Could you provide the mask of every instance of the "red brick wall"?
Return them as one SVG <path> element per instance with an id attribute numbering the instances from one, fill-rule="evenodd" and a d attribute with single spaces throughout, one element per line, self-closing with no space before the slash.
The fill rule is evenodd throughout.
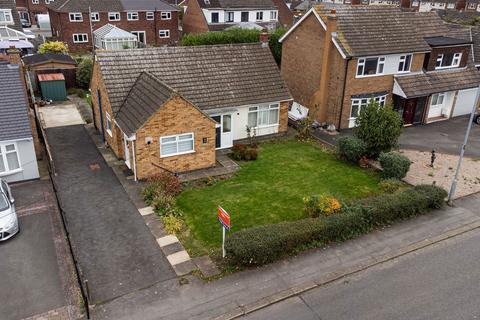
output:
<path id="1" fill-rule="evenodd" d="M 292 12 L 288 7 L 286 4 L 285 0 L 272 0 L 278 10 L 278 15 L 279 23 L 280 23 L 282 27 L 290 27 L 292 26 L 294 21 L 294 17 Z"/>
<path id="2" fill-rule="evenodd" d="M 185 34 L 190 33 L 196 33 L 207 32 L 209 31 L 207 22 L 201 8 L 196 0 L 187 0 L 186 5 L 187 9 L 182 19 L 183 31 Z"/>

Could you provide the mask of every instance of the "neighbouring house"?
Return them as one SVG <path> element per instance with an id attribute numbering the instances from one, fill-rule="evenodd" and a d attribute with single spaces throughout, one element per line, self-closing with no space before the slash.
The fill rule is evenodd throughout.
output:
<path id="1" fill-rule="evenodd" d="M 138 45 L 147 46 L 175 45 L 180 38 L 179 29 L 178 8 L 161 0 L 104 0 L 100 1 L 92 0 L 77 1 L 73 0 L 57 0 L 49 5 L 49 10 L 52 35 L 58 40 L 67 43 L 71 51 L 92 50 L 94 45 L 94 32 L 108 24 L 109 24 L 136 36 Z"/>
<path id="2" fill-rule="evenodd" d="M 12 47 L 22 50 L 22 54 L 31 53 L 34 47 L 32 43 L 28 41 L 29 37 L 24 32 L 21 24 L 19 15 L 16 7 L 15 0 L 0 0 L 0 53 L 5 53 L 8 48 Z"/>
<path id="3" fill-rule="evenodd" d="M 398 8 L 374 6 L 341 6 L 333 9 L 321 5 L 313 8 L 292 28 L 280 40 L 283 44 L 281 72 L 295 100 L 309 109 L 311 114 L 322 124 L 334 125 L 338 129 L 355 127 L 355 121 L 361 110 L 372 98 L 381 105 L 391 104 L 402 116 L 405 124 L 423 124 L 469 113 L 472 109 L 480 79 L 480 74 L 473 65 L 471 51 L 473 41 L 469 38 L 452 35 L 448 25 L 442 21 L 436 13 L 403 12 Z"/>
<path id="4" fill-rule="evenodd" d="M 182 21 L 184 33 L 198 33 L 212 31 L 221 31 L 233 26 L 240 27 L 246 24 L 255 24 L 262 28 L 272 30 L 280 26 L 284 26 L 288 27 L 293 25 L 293 14 L 284 1 L 285 0 L 186 0 L 184 4 L 185 12 Z"/>
<path id="5" fill-rule="evenodd" d="M 34 144 L 34 135 L 32 128 L 34 121 L 31 114 L 24 84 L 21 66 L 10 64 L 6 61 L 0 61 L 0 72 L 1 76 L 0 87 L 0 177 L 9 182 L 13 182 L 40 178 L 39 175 Z"/>
<path id="6" fill-rule="evenodd" d="M 118 157 L 122 158 L 138 179 L 144 179 L 164 170 L 177 173 L 216 166 L 216 149 L 230 148 L 234 143 L 248 138 L 247 125 L 259 138 L 287 133 L 288 109 L 291 97 L 266 42 L 226 45 L 152 48 L 97 52 L 91 87 L 95 127 L 102 132 L 106 142 Z"/>
<path id="7" fill-rule="evenodd" d="M 66 89 L 75 87 L 76 77 L 76 71 L 77 65 L 74 59 L 70 55 L 62 54 L 47 53 L 45 54 L 36 54 L 24 56 L 23 61 L 27 73 L 29 73 L 32 85 L 35 91 L 39 89 L 38 76 L 42 74 L 46 74 L 59 73 L 63 74 L 65 81 Z"/>
<path id="8" fill-rule="evenodd" d="M 33 25 L 38 25 L 38 16 L 44 16 L 48 15 L 48 11 L 47 6 L 56 0 L 16 0 L 16 6 L 20 16 L 20 18 L 24 19 L 29 22 Z"/>

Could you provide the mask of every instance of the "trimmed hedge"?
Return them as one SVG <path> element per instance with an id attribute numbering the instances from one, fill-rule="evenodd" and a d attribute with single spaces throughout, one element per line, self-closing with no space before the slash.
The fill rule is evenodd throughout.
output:
<path id="1" fill-rule="evenodd" d="M 418 215 L 443 206 L 444 200 L 447 195 L 446 191 L 439 187 L 431 185 L 422 185 L 391 194 L 386 194 L 356 202 L 350 205 L 343 207 L 340 213 L 318 218 L 309 218 L 296 221 L 263 226 L 242 230 L 234 233 L 226 239 L 225 247 L 227 252 L 227 257 L 231 264 L 241 266 L 260 265 L 272 262 L 285 256 L 304 246 L 321 246 L 331 242 L 347 240 L 368 232 L 373 228 Z"/>
<path id="2" fill-rule="evenodd" d="M 390 179 L 392 178 L 400 180 L 404 178 L 407 174 L 411 164 L 411 161 L 406 157 L 396 152 L 390 152 L 386 153 L 382 153 L 379 158 L 379 162 L 383 169 L 382 174 L 383 179 Z"/>
<path id="3" fill-rule="evenodd" d="M 339 139 L 338 144 L 339 142 L 339 153 L 349 161 L 353 163 L 358 164 L 359 160 L 366 155 L 367 151 L 367 147 L 365 143 L 358 138 L 352 136 L 347 136 Z"/>

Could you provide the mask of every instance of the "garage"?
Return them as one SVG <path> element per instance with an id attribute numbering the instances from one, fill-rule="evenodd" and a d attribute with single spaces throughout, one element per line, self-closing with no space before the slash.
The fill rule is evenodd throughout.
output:
<path id="1" fill-rule="evenodd" d="M 470 88 L 472 89 L 459 90 L 457 95 L 457 99 L 455 105 L 452 116 L 454 117 L 469 114 L 471 113 L 473 105 L 475 102 L 477 88 Z"/>

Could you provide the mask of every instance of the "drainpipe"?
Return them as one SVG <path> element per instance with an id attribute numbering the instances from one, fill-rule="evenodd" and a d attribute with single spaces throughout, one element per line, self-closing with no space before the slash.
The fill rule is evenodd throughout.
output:
<path id="1" fill-rule="evenodd" d="M 136 153 L 135 144 L 135 140 L 132 140 L 132 144 L 133 158 L 133 166 L 134 176 L 134 180 L 135 182 L 139 181 L 137 179 L 136 160 Z"/>
<path id="2" fill-rule="evenodd" d="M 341 129 L 342 116 L 343 112 L 344 104 L 345 93 L 347 84 L 347 79 L 348 67 L 350 60 L 351 62 L 351 57 L 350 57 L 346 59 L 346 64 L 344 72 L 344 77 L 341 103 L 340 110 L 339 122 L 338 123 L 337 131 L 340 131 Z"/>

